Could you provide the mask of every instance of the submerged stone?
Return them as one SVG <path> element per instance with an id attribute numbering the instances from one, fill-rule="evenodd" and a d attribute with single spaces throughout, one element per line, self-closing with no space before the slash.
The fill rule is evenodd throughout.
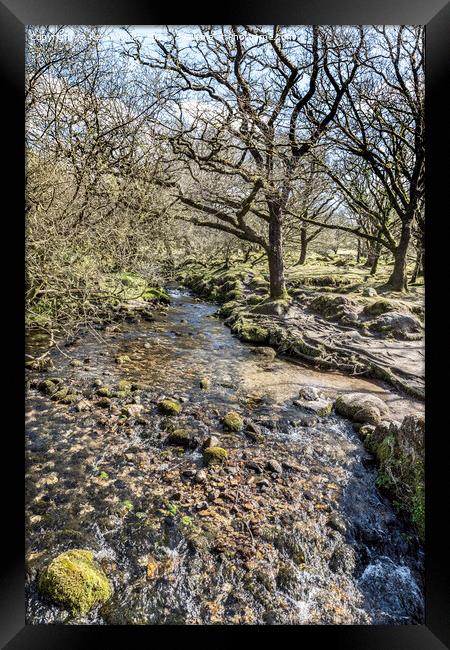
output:
<path id="1" fill-rule="evenodd" d="M 228 456 L 228 451 L 220 447 L 209 447 L 204 450 L 203 454 L 203 458 L 206 465 L 222 464 L 226 460 Z"/>
<path id="2" fill-rule="evenodd" d="M 180 404 L 174 400 L 168 399 L 163 399 L 158 404 L 158 408 L 160 412 L 166 415 L 175 415 L 179 414 L 182 408 Z"/>
<path id="3" fill-rule="evenodd" d="M 191 438 L 190 437 L 190 432 L 186 429 L 176 429 L 171 432 L 168 436 L 166 440 L 168 444 L 177 446 L 181 446 L 185 447 L 189 446 Z"/>
<path id="4" fill-rule="evenodd" d="M 224 417 L 222 421 L 225 428 L 234 431 L 238 431 L 242 428 L 243 424 L 243 419 L 238 413 L 234 411 L 229 411 Z"/>

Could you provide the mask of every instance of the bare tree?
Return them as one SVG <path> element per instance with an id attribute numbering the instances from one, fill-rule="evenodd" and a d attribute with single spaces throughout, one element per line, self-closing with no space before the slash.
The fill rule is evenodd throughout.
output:
<path id="1" fill-rule="evenodd" d="M 387 285 L 395 291 L 407 290 L 406 260 L 413 227 L 423 210 L 425 150 L 424 136 L 424 31 L 422 26 L 409 26 L 389 27 L 372 27 L 366 34 L 366 48 L 372 53 L 364 65 L 365 74 L 347 90 L 337 113 L 331 138 L 335 148 L 335 156 L 340 152 L 359 159 L 381 185 L 392 209 L 400 222 L 400 229 L 394 252 L 394 267 Z M 347 195 L 349 190 L 344 181 L 334 178 Z"/>
<path id="2" fill-rule="evenodd" d="M 261 247 L 269 257 L 270 297 L 274 300 L 286 297 L 283 252 L 283 232 L 284 218 L 301 160 L 320 140 L 333 118 L 358 69 L 363 30 L 358 28 L 216 26 L 202 26 L 192 34 L 188 47 L 184 46 L 181 31 L 167 28 L 165 38 L 155 39 L 155 47 L 146 49 L 138 38 L 132 36 L 128 46 L 128 54 L 144 65 L 163 71 L 166 78 L 163 94 L 165 104 L 160 116 L 160 136 L 167 148 L 167 163 L 161 166 L 161 184 L 172 189 L 179 216 L 198 225 L 220 230 Z"/>

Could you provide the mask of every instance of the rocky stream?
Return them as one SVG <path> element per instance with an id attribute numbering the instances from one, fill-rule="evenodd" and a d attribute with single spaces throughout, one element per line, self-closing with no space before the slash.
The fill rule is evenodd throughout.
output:
<path id="1" fill-rule="evenodd" d="M 290 362 L 267 347 L 247 345 L 236 339 L 216 314 L 217 306 L 194 297 L 188 290 L 170 288 L 171 305 L 156 309 L 148 319 L 130 320 L 84 336 L 66 348 L 52 351 L 54 369 L 31 376 L 26 405 L 27 624 L 407 624 L 423 622 L 423 549 L 414 531 L 398 516 L 392 504 L 378 491 L 376 465 L 349 421 L 330 408 L 337 396 L 354 391 L 377 395 L 397 418 L 422 409 L 422 405 L 400 396 L 380 382 L 316 370 Z M 52 559 L 69 549 L 88 549 L 111 582 L 111 595 L 106 602 L 83 613 L 74 613 L 49 600 L 39 588 L 39 575 Z M 208 462 L 203 448 L 227 450 L 220 462 Z M 52 400 L 50 384 L 77 399 Z M 160 406 L 164 399 L 175 401 L 178 412 Z M 238 417 L 236 426 L 223 418 L 230 412 Z M 318 398 L 322 410 L 307 406 Z"/>

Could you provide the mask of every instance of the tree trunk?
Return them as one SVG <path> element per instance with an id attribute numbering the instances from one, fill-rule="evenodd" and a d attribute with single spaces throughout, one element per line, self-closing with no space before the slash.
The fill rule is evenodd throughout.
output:
<path id="1" fill-rule="evenodd" d="M 284 299 L 288 296 L 285 285 L 284 272 L 283 250 L 282 231 L 281 219 L 279 213 L 272 213 L 269 225 L 269 249 L 268 253 L 270 284 L 270 296 L 272 300 Z"/>
<path id="2" fill-rule="evenodd" d="M 372 268 L 374 262 L 375 256 L 374 246 L 372 242 L 373 241 L 367 241 L 367 259 L 363 267 Z"/>
<path id="3" fill-rule="evenodd" d="M 393 271 L 386 285 L 393 291 L 407 291 L 408 289 L 406 269 L 406 259 L 408 247 L 411 236 L 411 220 L 403 220 L 400 241 L 395 252 L 395 259 Z"/>
<path id="4" fill-rule="evenodd" d="M 411 278 L 411 283 L 415 283 L 419 275 L 423 275 L 422 266 L 423 252 L 420 248 L 417 251 L 416 261 L 414 269 Z"/>
<path id="5" fill-rule="evenodd" d="M 307 234 L 305 226 L 302 226 L 300 232 L 300 254 L 298 262 L 299 265 L 303 265 L 305 263 L 306 259 L 307 247 L 308 243 L 307 238 Z"/>
<path id="6" fill-rule="evenodd" d="M 357 240 L 357 252 L 356 263 L 359 264 L 361 255 L 361 242 L 359 238 Z"/>
<path id="7" fill-rule="evenodd" d="M 375 275 L 377 270 L 378 263 L 381 251 L 381 246 L 378 242 L 374 244 L 373 251 L 373 255 L 372 264 L 370 272 L 370 275 Z"/>

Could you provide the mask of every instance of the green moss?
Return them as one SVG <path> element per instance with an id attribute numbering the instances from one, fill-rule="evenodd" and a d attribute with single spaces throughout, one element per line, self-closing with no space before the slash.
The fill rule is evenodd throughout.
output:
<path id="1" fill-rule="evenodd" d="M 230 301 L 223 304 L 219 311 L 219 314 L 225 318 L 231 315 L 233 312 L 241 307 L 240 303 L 236 301 Z"/>
<path id="2" fill-rule="evenodd" d="M 204 377 L 200 379 L 199 384 L 200 388 L 205 390 L 209 388 L 210 386 L 210 380 L 206 377 Z"/>
<path id="3" fill-rule="evenodd" d="M 118 355 L 115 360 L 118 365 L 123 365 L 123 364 L 131 362 L 131 358 L 127 355 Z"/>
<path id="4" fill-rule="evenodd" d="M 204 450 L 203 455 L 204 462 L 207 466 L 215 464 L 222 464 L 226 460 L 228 456 L 228 451 L 220 447 L 209 447 Z"/>
<path id="5" fill-rule="evenodd" d="M 267 328 L 256 325 L 255 323 L 241 316 L 233 324 L 231 328 L 232 332 L 238 335 L 240 339 L 246 342 L 263 343 L 267 342 L 269 337 L 269 331 Z"/>
<path id="6" fill-rule="evenodd" d="M 81 398 L 77 393 L 69 393 L 60 401 L 64 404 L 69 405 L 77 403 Z"/>
<path id="7" fill-rule="evenodd" d="M 160 289 L 152 287 L 147 287 L 143 295 L 143 299 L 147 301 L 157 301 L 165 303 L 170 303 L 170 298 L 166 292 Z"/>
<path id="8" fill-rule="evenodd" d="M 243 426 L 243 419 L 238 413 L 234 411 L 230 411 L 223 417 L 222 422 L 225 428 L 232 431 L 239 431 Z"/>
<path id="9" fill-rule="evenodd" d="M 57 392 L 53 393 L 51 399 L 56 401 L 60 401 L 64 399 L 69 393 L 69 389 L 65 387 L 58 390 Z"/>
<path id="10" fill-rule="evenodd" d="M 106 386 L 102 386 L 97 389 L 97 394 L 104 397 L 109 397 L 111 393 L 110 388 Z"/>
<path id="11" fill-rule="evenodd" d="M 96 605 L 106 602 L 112 596 L 112 588 L 106 576 L 101 568 L 93 559 L 93 554 L 89 551 L 77 549 L 60 554 L 52 561 L 39 579 L 39 589 L 44 596 L 75 614 L 85 614 Z"/>
<path id="12" fill-rule="evenodd" d="M 248 305 L 254 306 L 260 303 L 263 299 L 263 297 L 255 294 L 251 294 L 247 296 L 246 299 Z"/>
<path id="13" fill-rule="evenodd" d="M 125 380 L 122 380 L 118 382 L 117 386 L 117 390 L 122 392 L 126 392 L 131 391 L 131 384 L 129 383 Z"/>
<path id="14" fill-rule="evenodd" d="M 111 400 L 107 397 L 101 397 L 97 402 L 97 406 L 104 408 L 106 408 L 110 406 L 111 402 Z"/>
<path id="15" fill-rule="evenodd" d="M 57 384 L 53 381 L 49 379 L 42 381 L 38 384 L 38 386 L 39 390 L 44 393 L 48 395 L 50 395 L 56 390 L 57 386 Z"/>
<path id="16" fill-rule="evenodd" d="M 188 430 L 184 429 L 176 429 L 171 432 L 167 438 L 167 443 L 171 445 L 186 447 L 190 445 L 190 434 Z"/>
<path id="17" fill-rule="evenodd" d="M 363 316 L 377 316 L 386 313 L 395 309 L 395 305 L 391 302 L 386 300 L 378 300 L 374 302 L 365 306 L 362 312 Z"/>
<path id="18" fill-rule="evenodd" d="M 54 370 L 54 366 L 53 362 L 51 358 L 47 356 L 47 357 L 28 360 L 25 365 L 28 369 L 33 370 L 39 372 L 45 372 L 50 370 Z"/>
<path id="19" fill-rule="evenodd" d="M 166 415 L 176 415 L 180 413 L 182 408 L 180 404 L 174 400 L 168 399 L 163 399 L 158 404 L 158 408 L 160 412 Z"/>

